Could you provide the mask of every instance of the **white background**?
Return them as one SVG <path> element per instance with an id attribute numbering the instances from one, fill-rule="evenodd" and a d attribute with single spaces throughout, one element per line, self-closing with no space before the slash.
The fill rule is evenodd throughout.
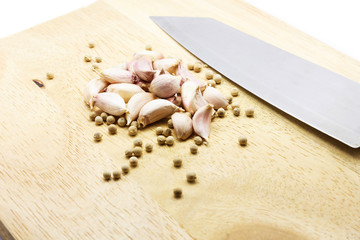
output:
<path id="1" fill-rule="evenodd" d="M 300 30 L 322 41 L 336 49 L 360 61 L 360 0 L 246 0 L 247 2 L 268 13 L 282 20 Z M 96 0 L 7 0 L 9 1 L 1 0 L 3 3 L 0 8 L 0 38 L 7 36 L 35 25 L 59 16 L 83 6 L 90 4 Z"/>

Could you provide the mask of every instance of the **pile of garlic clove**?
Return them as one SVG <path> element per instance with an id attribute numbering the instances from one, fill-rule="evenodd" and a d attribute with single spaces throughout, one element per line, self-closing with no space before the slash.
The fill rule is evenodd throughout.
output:
<path id="1" fill-rule="evenodd" d="M 131 61 L 122 63 L 111 68 L 101 71 L 94 69 L 98 76 L 87 83 L 84 92 L 85 103 L 93 110 L 95 106 L 107 113 L 116 116 L 125 116 L 128 127 L 134 120 L 142 128 L 164 118 L 171 117 L 175 135 L 178 139 L 185 140 L 191 136 L 194 132 L 206 141 L 208 141 L 210 130 L 210 124 L 212 119 L 215 115 L 217 109 L 222 108 L 226 108 L 229 103 L 220 91 L 211 86 L 205 84 L 199 80 L 186 68 L 181 60 L 174 58 L 164 58 L 163 54 L 150 50 L 144 50 L 135 53 Z"/>

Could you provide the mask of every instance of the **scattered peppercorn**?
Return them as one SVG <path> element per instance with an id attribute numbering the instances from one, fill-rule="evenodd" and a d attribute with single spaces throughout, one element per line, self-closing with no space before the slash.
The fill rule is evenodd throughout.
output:
<path id="1" fill-rule="evenodd" d="M 123 164 L 125 165 L 122 165 L 121 169 L 124 174 L 130 173 L 129 172 L 130 168 L 128 164 Z"/>
<path id="2" fill-rule="evenodd" d="M 145 146 L 146 153 L 147 152 L 152 152 L 153 148 L 153 144 L 151 143 L 147 143 Z"/>
<path id="3" fill-rule="evenodd" d="M 106 118 L 106 123 L 109 125 L 115 123 L 116 120 L 114 116 L 111 115 Z"/>
<path id="4" fill-rule="evenodd" d="M 95 47 L 95 43 L 92 41 L 88 43 L 89 48 L 94 48 Z"/>
<path id="5" fill-rule="evenodd" d="M 54 73 L 50 72 L 47 72 L 46 76 L 48 80 L 52 80 L 54 77 Z"/>
<path id="6" fill-rule="evenodd" d="M 96 112 L 92 112 L 89 114 L 89 118 L 91 121 L 95 121 L 95 119 L 97 116 Z"/>
<path id="7" fill-rule="evenodd" d="M 202 64 L 198 62 L 197 61 L 194 65 L 194 72 L 198 73 L 201 72 L 202 66 Z"/>
<path id="8" fill-rule="evenodd" d="M 172 129 L 173 128 L 172 119 L 169 119 L 168 122 L 168 127 Z"/>
<path id="9" fill-rule="evenodd" d="M 102 112 L 100 116 L 102 117 L 103 121 L 107 121 L 106 120 L 108 116 L 109 115 L 105 112 Z"/>
<path id="10" fill-rule="evenodd" d="M 207 85 L 212 87 L 216 87 L 216 82 L 213 80 L 209 80 L 208 82 L 207 80 Z"/>
<path id="11" fill-rule="evenodd" d="M 133 126 L 130 126 L 128 129 L 128 134 L 131 136 L 136 136 L 137 134 L 137 127 Z"/>
<path id="12" fill-rule="evenodd" d="M 127 126 L 126 125 L 126 119 L 124 117 L 120 117 L 117 122 L 117 124 L 121 127 Z"/>
<path id="13" fill-rule="evenodd" d="M 214 80 L 216 84 L 221 84 L 222 80 L 222 78 L 220 74 L 215 74 L 213 78 L 213 80 Z"/>
<path id="14" fill-rule="evenodd" d="M 159 145 L 164 145 L 166 140 L 166 137 L 164 135 L 160 135 L 157 137 L 157 141 Z"/>
<path id="15" fill-rule="evenodd" d="M 190 151 L 192 154 L 197 154 L 198 150 L 198 147 L 197 146 L 193 144 L 192 146 L 191 144 Z"/>
<path id="16" fill-rule="evenodd" d="M 94 58 L 96 59 L 95 60 L 97 63 L 101 63 L 102 62 L 102 58 L 98 56 Z"/>
<path id="17" fill-rule="evenodd" d="M 248 107 L 250 108 L 245 109 L 245 113 L 247 117 L 253 117 L 254 115 L 254 109 L 252 107 Z"/>
<path id="18" fill-rule="evenodd" d="M 87 62 L 91 62 L 92 61 L 91 56 L 87 55 L 85 56 L 84 57 L 84 61 Z"/>
<path id="19" fill-rule="evenodd" d="M 196 178 L 196 173 L 192 171 L 191 171 L 186 174 L 186 178 L 189 183 L 191 183 L 195 182 L 195 181 L 197 177 Z"/>
<path id="20" fill-rule="evenodd" d="M 121 171 L 117 169 L 115 170 L 114 170 L 112 174 L 114 179 L 117 180 L 121 178 Z"/>
<path id="21" fill-rule="evenodd" d="M 172 136 L 168 136 L 165 141 L 165 144 L 169 146 L 172 146 L 174 143 L 174 137 Z"/>
<path id="22" fill-rule="evenodd" d="M 130 126 L 134 126 L 134 127 L 138 128 L 139 126 L 137 121 L 132 121 L 130 125 Z"/>
<path id="23" fill-rule="evenodd" d="M 227 100 L 229 104 L 231 104 L 233 99 L 234 98 L 230 95 L 226 97 Z"/>
<path id="24" fill-rule="evenodd" d="M 239 108 L 240 108 L 240 107 L 239 103 L 235 102 L 231 104 L 232 109 Z"/>
<path id="25" fill-rule="evenodd" d="M 133 144 L 136 148 L 136 146 L 142 147 L 143 143 L 143 141 L 142 140 L 138 138 L 139 139 L 135 139 L 133 142 Z"/>
<path id="26" fill-rule="evenodd" d="M 164 130 L 163 134 L 166 138 L 167 137 L 172 135 L 172 133 L 171 129 L 168 128 Z"/>
<path id="27" fill-rule="evenodd" d="M 100 116 L 96 116 L 95 119 L 95 124 L 98 125 L 102 125 L 103 123 L 103 118 Z"/>
<path id="28" fill-rule="evenodd" d="M 132 149 L 129 149 L 125 150 L 125 156 L 128 158 L 132 157 L 133 153 L 133 150 Z"/>
<path id="29" fill-rule="evenodd" d="M 134 156 L 130 158 L 129 161 L 131 167 L 136 167 L 138 164 L 138 158 Z"/>
<path id="30" fill-rule="evenodd" d="M 217 111 L 217 113 L 218 117 L 223 118 L 224 117 L 226 112 L 225 111 L 223 108 L 219 108 Z"/>
<path id="31" fill-rule="evenodd" d="M 188 70 L 193 70 L 194 68 L 194 64 L 192 63 L 188 63 L 187 66 Z"/>
<path id="32" fill-rule="evenodd" d="M 173 163 L 174 167 L 178 168 L 182 166 L 182 160 L 179 158 L 177 158 L 173 160 Z"/>
<path id="33" fill-rule="evenodd" d="M 108 181 L 109 180 L 111 179 L 111 172 L 106 170 L 103 172 L 103 176 L 104 180 Z"/>
<path id="34" fill-rule="evenodd" d="M 94 136 L 93 137 L 95 141 L 101 141 L 103 136 L 103 134 L 99 132 L 94 133 Z"/>
<path id="35" fill-rule="evenodd" d="M 152 46 L 149 44 L 148 43 L 145 47 L 145 50 L 152 51 Z"/>
<path id="36" fill-rule="evenodd" d="M 93 70 L 98 70 L 99 69 L 99 65 L 95 63 L 93 63 L 92 66 Z"/>
<path id="37" fill-rule="evenodd" d="M 240 114 L 240 108 L 236 108 L 238 107 L 234 108 L 233 113 L 235 116 L 239 116 Z"/>
<path id="38" fill-rule="evenodd" d="M 162 135 L 164 131 L 165 130 L 161 127 L 157 127 L 155 131 L 156 131 L 156 135 Z"/>
<path id="39" fill-rule="evenodd" d="M 231 90 L 231 94 L 233 97 L 237 97 L 239 93 L 239 90 L 236 88 L 232 88 Z"/>
<path id="40" fill-rule="evenodd" d="M 175 198 L 181 198 L 182 196 L 182 189 L 180 188 L 174 188 L 173 190 L 173 194 Z"/>
<path id="41" fill-rule="evenodd" d="M 142 148 L 138 146 L 136 146 L 135 148 L 134 146 L 133 152 L 134 156 L 139 157 L 141 157 L 142 153 Z"/>
<path id="42" fill-rule="evenodd" d="M 214 74 L 211 70 L 207 70 L 205 73 L 205 76 L 207 80 L 213 79 L 214 75 Z"/>
<path id="43" fill-rule="evenodd" d="M 194 143 L 197 145 L 202 145 L 203 141 L 203 140 L 200 136 L 196 136 L 194 139 Z"/>
<path id="44" fill-rule="evenodd" d="M 246 146 L 247 144 L 247 137 L 245 136 L 240 136 L 238 139 L 240 145 L 242 146 Z"/>
<path id="45" fill-rule="evenodd" d="M 108 126 L 108 132 L 111 134 L 116 134 L 117 133 L 117 129 L 115 125 L 113 124 L 112 124 Z"/>

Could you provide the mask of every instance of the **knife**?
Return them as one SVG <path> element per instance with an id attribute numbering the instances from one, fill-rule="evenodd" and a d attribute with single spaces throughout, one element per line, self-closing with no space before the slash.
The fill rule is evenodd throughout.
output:
<path id="1" fill-rule="evenodd" d="M 204 62 L 237 84 L 279 109 L 305 123 L 353 148 L 358 148 L 360 144 L 360 84 L 354 81 L 292 54 L 272 45 L 211 18 L 183 17 L 151 16 L 153 21 L 177 42 Z"/>

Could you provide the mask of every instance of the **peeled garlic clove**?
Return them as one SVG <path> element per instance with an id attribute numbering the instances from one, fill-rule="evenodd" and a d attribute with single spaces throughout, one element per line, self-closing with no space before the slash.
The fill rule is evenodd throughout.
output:
<path id="1" fill-rule="evenodd" d="M 95 96 L 93 102 L 95 105 L 105 112 L 115 116 L 120 116 L 124 114 L 126 112 L 125 103 L 122 97 L 119 95 L 115 93 L 109 92 L 103 92 L 105 93 L 100 93 Z"/>
<path id="2" fill-rule="evenodd" d="M 140 111 L 145 104 L 155 99 L 155 97 L 153 94 L 146 92 L 141 92 L 132 96 L 129 101 L 127 105 L 128 112 L 126 112 L 126 115 L 127 125 L 131 125 L 129 124 L 138 117 Z"/>
<path id="3" fill-rule="evenodd" d="M 174 128 L 175 136 L 180 139 L 185 140 L 189 137 L 190 137 L 193 132 L 193 126 L 192 119 L 185 113 L 181 113 L 175 112 L 171 117 L 172 123 Z"/>
<path id="4" fill-rule="evenodd" d="M 157 96 L 162 98 L 166 98 L 170 97 L 174 95 L 180 91 L 180 85 L 181 77 L 179 76 L 175 76 L 168 74 L 162 74 L 155 78 L 151 83 L 149 90 Z"/>
<path id="5" fill-rule="evenodd" d="M 186 81 L 181 87 L 181 94 L 182 102 L 183 106 L 188 113 L 189 111 L 192 115 L 193 114 L 201 107 L 207 104 L 206 100 L 203 97 L 200 92 L 199 87 L 195 82 L 191 81 Z"/>
<path id="6" fill-rule="evenodd" d="M 165 99 L 171 102 L 177 106 L 180 106 L 182 102 L 182 99 L 180 95 L 175 94 L 174 96 L 167 98 Z"/>
<path id="7" fill-rule="evenodd" d="M 224 108 L 228 105 L 228 101 L 227 100 L 218 89 L 211 87 L 208 86 L 203 93 L 203 96 L 206 101 L 214 106 L 215 109 Z"/>
<path id="8" fill-rule="evenodd" d="M 84 90 L 84 99 L 86 103 L 86 104 L 91 105 L 91 102 L 93 98 L 94 97 L 99 93 L 103 91 L 103 90 L 110 84 L 100 78 L 94 78 L 88 82 Z"/>
<path id="9" fill-rule="evenodd" d="M 181 85 L 186 81 L 188 80 L 193 82 L 199 86 L 201 90 L 205 88 L 205 84 L 193 76 L 189 70 L 184 66 L 182 62 L 181 61 L 178 65 L 177 72 L 176 70 L 176 75 L 178 75 L 182 77 L 182 83 Z"/>
<path id="10" fill-rule="evenodd" d="M 212 117 L 213 111 L 213 107 L 210 103 L 197 110 L 193 117 L 193 128 L 196 134 L 197 134 L 201 137 L 207 141 L 209 136 L 210 130 L 210 125 Z"/>
<path id="11" fill-rule="evenodd" d="M 154 61 L 164 58 L 163 54 L 162 54 L 158 52 L 146 50 L 142 50 L 144 51 L 139 51 L 135 53 L 133 57 L 135 58 L 133 59 L 139 59 L 143 57 L 145 57 L 151 60 L 152 61 Z"/>
<path id="12" fill-rule="evenodd" d="M 138 119 L 138 123 L 143 127 L 150 124 L 169 116 L 175 112 L 177 111 L 181 111 L 182 109 L 178 107 L 169 101 L 162 99 L 156 99 L 147 103 L 141 108 Z"/>
<path id="13" fill-rule="evenodd" d="M 127 70 L 127 63 L 125 62 L 123 62 L 115 66 L 114 67 L 114 68 L 118 68 L 123 70 Z"/>
<path id="14" fill-rule="evenodd" d="M 139 59 L 134 61 L 133 65 L 132 66 L 133 70 L 135 73 L 141 80 L 146 81 L 152 81 L 154 77 L 155 73 L 154 69 L 153 71 L 152 61 L 147 58 L 141 58 Z"/>
<path id="15" fill-rule="evenodd" d="M 102 71 L 99 75 L 106 81 L 110 83 L 132 83 L 134 78 L 134 73 L 131 72 L 118 67 L 112 67 L 114 68 L 109 68 Z"/>
<path id="16" fill-rule="evenodd" d="M 126 102 L 128 102 L 132 96 L 136 94 L 137 93 L 144 92 L 144 90 L 139 86 L 135 84 L 125 83 L 118 83 L 116 84 L 110 84 L 107 88 L 107 92 L 111 92 L 119 94 L 124 100 Z"/>
<path id="17" fill-rule="evenodd" d="M 154 69 L 159 70 L 164 70 L 170 73 L 171 74 L 176 73 L 178 66 L 178 65 L 180 62 L 180 60 L 179 59 L 169 58 L 165 58 L 163 59 L 157 60 L 153 63 Z"/>

